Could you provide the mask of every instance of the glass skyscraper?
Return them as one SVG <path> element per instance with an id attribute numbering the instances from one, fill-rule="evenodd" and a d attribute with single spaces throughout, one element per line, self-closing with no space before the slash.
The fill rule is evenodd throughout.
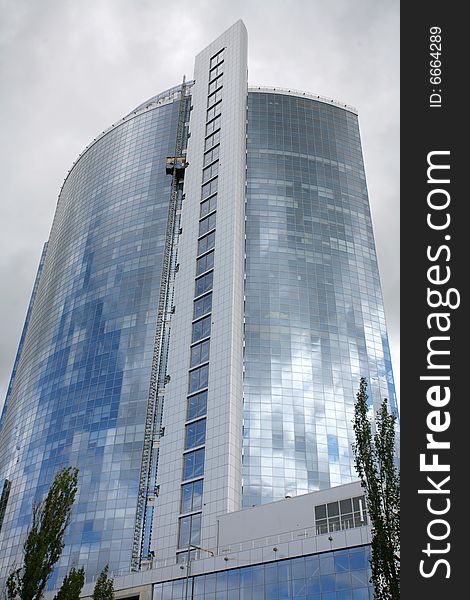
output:
<path id="1" fill-rule="evenodd" d="M 357 116 L 353 108 L 335 105 L 302 93 L 248 88 L 247 153 L 244 422 L 244 506 L 250 506 L 349 482 L 356 479 L 352 449 L 354 438 L 352 427 L 354 401 L 360 376 L 367 377 L 372 398 L 377 402 L 383 397 L 390 398 L 394 412 L 396 408 L 391 364 L 362 156 Z"/>
<path id="2" fill-rule="evenodd" d="M 51 232 L 40 265 L 2 417 L 0 435 L 0 567 L 3 578 L 20 557 L 34 499 L 42 497 L 60 466 L 79 467 L 79 490 L 61 559 L 50 582 L 57 586 L 71 566 L 84 565 L 90 580 L 108 563 L 115 574 L 203 560 L 205 551 L 216 555 L 224 535 L 221 516 L 291 498 L 356 482 L 351 446 L 354 399 L 360 376 L 369 378 L 371 402 L 377 407 L 384 396 L 397 411 L 356 111 L 349 106 L 319 96 L 287 90 L 247 87 L 247 33 L 240 20 L 196 57 L 194 79 L 150 98 L 92 142 L 72 167 L 61 190 Z M 363 590 L 357 598 L 369 597 L 365 577 L 367 545 L 362 538 L 356 549 L 329 545 L 337 553 L 317 572 L 340 590 Z M 190 581 L 179 572 L 156 580 L 154 598 L 180 598 Z M 316 562 L 303 551 L 296 568 L 303 571 L 304 598 L 330 598 L 330 590 L 310 581 L 305 565 Z M 210 579 L 207 569 L 192 580 L 194 598 L 230 598 L 230 574 L 220 582 L 225 592 L 201 591 Z M 356 485 L 341 508 L 351 507 L 344 529 L 367 524 Z M 271 583 L 265 579 L 256 592 L 264 598 Z M 283 568 L 294 569 L 293 554 L 289 553 Z M 317 523 L 315 536 L 328 533 Z"/>

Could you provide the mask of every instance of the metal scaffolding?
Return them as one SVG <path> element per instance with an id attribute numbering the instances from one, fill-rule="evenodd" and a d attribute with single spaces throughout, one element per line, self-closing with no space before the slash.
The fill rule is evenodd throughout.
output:
<path id="1" fill-rule="evenodd" d="M 165 387 L 171 381 L 167 371 L 167 363 L 171 321 L 174 310 L 174 280 L 177 270 L 177 249 L 180 230 L 180 213 L 182 198 L 184 172 L 187 165 L 184 157 L 186 133 L 186 122 L 190 98 L 188 91 L 190 87 L 183 78 L 179 98 L 180 103 L 178 117 L 174 156 L 166 158 L 165 165 L 166 173 L 172 176 L 165 242 L 162 265 L 159 300 L 157 311 L 156 328 L 147 409 L 135 525 L 131 566 L 133 570 L 139 570 L 146 564 L 151 563 L 153 556 L 151 549 L 153 518 L 158 499 L 157 473 L 160 448 L 160 438 L 164 435 L 163 414 Z"/>

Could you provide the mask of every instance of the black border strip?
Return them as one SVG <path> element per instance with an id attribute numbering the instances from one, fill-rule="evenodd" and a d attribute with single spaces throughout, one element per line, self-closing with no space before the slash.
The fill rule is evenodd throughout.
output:
<path id="1" fill-rule="evenodd" d="M 469 70 L 463 57 L 468 27 L 461 7 L 457 3 L 429 0 L 423 4 L 401 3 L 401 309 L 402 321 L 401 378 L 401 475 L 402 479 L 401 548 L 402 597 L 434 599 L 466 597 L 465 542 L 470 531 L 466 488 L 469 452 L 466 441 L 470 439 L 468 413 L 469 398 L 464 387 L 464 375 L 468 372 L 466 339 L 470 331 L 467 307 L 470 250 L 465 242 L 470 236 L 466 218 L 470 198 L 463 185 L 468 171 L 464 138 L 468 129 L 465 91 Z M 440 80 L 431 78 L 437 71 L 430 73 L 433 47 L 431 27 L 441 28 Z M 424 463 L 429 465 L 433 460 L 450 467 L 450 471 L 420 469 L 420 454 L 425 454 Z M 436 440 L 450 443 L 450 448 L 431 449 L 426 447 L 431 432 Z M 430 302 L 440 304 L 437 292 L 428 299 L 428 288 L 442 293 L 442 298 L 459 307 L 430 306 Z M 449 170 L 433 169 L 427 177 L 428 161 L 450 166 Z M 438 317 L 428 317 L 433 313 L 447 314 L 439 322 L 442 327 L 449 325 L 448 331 L 438 331 Z M 449 354 L 429 355 L 428 343 L 432 349 L 449 350 Z M 432 224 L 442 225 L 450 219 L 447 228 L 433 229 L 427 221 L 429 213 Z M 449 380 L 420 379 L 421 376 L 449 376 Z M 448 205 L 441 210 L 430 207 L 428 203 L 445 205 L 450 198 Z M 438 401 L 446 394 L 446 386 L 451 397 L 447 403 Z M 447 283 L 431 283 L 430 279 L 444 280 L 450 274 Z M 450 337 L 431 340 L 434 335 Z M 433 432 L 441 424 L 443 432 Z M 439 151 L 450 154 L 428 154 Z M 434 394 L 428 390 L 435 385 Z M 436 367 L 431 369 L 428 360 Z"/>

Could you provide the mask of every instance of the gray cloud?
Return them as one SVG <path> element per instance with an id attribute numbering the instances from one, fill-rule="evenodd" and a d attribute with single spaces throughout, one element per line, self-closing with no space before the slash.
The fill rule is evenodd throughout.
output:
<path id="1" fill-rule="evenodd" d="M 2 228 L 0 260 L 1 301 L 0 382 L 0 405 L 5 394 L 43 242 L 47 239 L 60 186 L 76 155 L 100 132 L 153 94 L 179 83 L 183 74 L 191 77 L 195 54 L 239 18 L 243 18 L 249 33 L 249 83 L 300 89 L 340 99 L 359 109 L 367 176 L 397 388 L 399 381 L 399 111 L 399 1 L 354 0 L 268 1 L 211 2 L 204 0 L 174 3 L 146 0 L 56 1 L 0 0 L 0 114 L 3 139 L 0 164 L 3 193 L 0 208 Z"/>

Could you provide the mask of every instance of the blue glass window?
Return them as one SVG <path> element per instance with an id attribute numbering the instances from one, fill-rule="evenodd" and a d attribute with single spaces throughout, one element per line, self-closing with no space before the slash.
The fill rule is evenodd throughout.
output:
<path id="1" fill-rule="evenodd" d="M 199 296 L 211 290 L 213 285 L 213 273 L 212 271 L 204 275 L 203 275 L 195 280 L 195 296 Z"/>
<path id="2" fill-rule="evenodd" d="M 200 449 L 190 452 L 184 454 L 183 459 L 183 480 L 191 479 L 199 476 L 203 475 L 204 469 L 204 461 L 205 453 L 204 448 L 200 448 Z"/>
<path id="3" fill-rule="evenodd" d="M 207 390 L 188 397 L 188 403 L 187 420 L 191 420 L 198 417 L 206 415 L 207 405 Z"/>
<path id="4" fill-rule="evenodd" d="M 192 341 L 194 342 L 209 336 L 211 329 L 211 317 L 207 316 L 194 323 L 193 322 L 193 326 Z"/>
<path id="5" fill-rule="evenodd" d="M 181 503 L 180 512 L 185 513 L 190 512 L 201 509 L 202 505 L 203 481 L 202 479 L 196 481 L 182 485 L 181 492 Z"/>
<path id="6" fill-rule="evenodd" d="M 204 154 L 204 166 L 206 166 L 218 159 L 219 157 L 220 146 L 218 145 L 213 148 Z M 221 106 L 220 104 L 216 106 Z"/>
<path id="7" fill-rule="evenodd" d="M 197 260 L 197 265 L 196 274 L 199 275 L 213 268 L 214 266 L 214 252 L 212 251 Z"/>
<path id="8" fill-rule="evenodd" d="M 209 365 L 205 365 L 195 369 L 189 373 L 189 382 L 188 386 L 189 388 L 188 393 L 191 393 L 207 387 L 208 383 L 209 369 Z"/>
<path id="9" fill-rule="evenodd" d="M 209 357 L 210 340 L 207 340 L 197 344 L 191 348 L 191 352 L 190 367 L 193 367 L 197 365 L 208 361 Z"/>
<path id="10" fill-rule="evenodd" d="M 217 194 L 215 194 L 208 199 L 202 202 L 201 201 L 200 216 L 201 218 L 205 217 L 205 216 L 217 208 Z"/>
<path id="11" fill-rule="evenodd" d="M 215 232 L 212 232 L 202 238 L 198 241 L 198 255 L 208 251 L 209 250 L 214 248 L 215 242 Z"/>
<path id="12" fill-rule="evenodd" d="M 201 521 L 201 514 L 196 514 L 180 518 L 180 527 L 178 541 L 178 548 L 184 548 L 191 544 L 200 545 Z"/>
<path id="13" fill-rule="evenodd" d="M 217 192 L 218 186 L 218 178 L 216 178 L 204 184 L 201 189 L 201 195 L 202 199 L 204 199 Z M 208 168 L 212 170 L 212 166 Z M 214 163 L 217 164 L 219 163 Z"/>
<path id="14" fill-rule="evenodd" d="M 219 162 L 218 161 L 213 163 L 204 169 L 203 170 L 203 180 L 202 178 L 203 183 L 207 182 L 208 181 L 213 177 L 217 175 L 218 173 Z"/>
<path id="15" fill-rule="evenodd" d="M 205 234 L 216 226 L 216 213 L 213 213 L 208 216 L 200 221 L 199 226 L 199 236 L 201 236 Z"/>
<path id="16" fill-rule="evenodd" d="M 198 420 L 186 425 L 185 428 L 185 449 L 190 449 L 197 446 L 203 445 L 205 441 L 206 422 L 205 418 Z"/>
<path id="17" fill-rule="evenodd" d="M 372 586 L 365 581 L 371 572 L 366 570 L 336 573 L 313 573 L 308 569 L 313 563 L 317 564 L 327 558 L 332 559 L 338 555 L 358 552 L 365 557 L 369 557 L 369 547 L 359 547 L 312 556 L 308 556 L 227 570 L 192 577 L 189 588 L 194 594 L 189 596 L 194 600 L 238 600 L 247 598 L 251 600 L 281 600 L 292 598 L 299 600 L 370 600 L 373 596 Z M 180 584 L 181 580 L 155 585 L 154 600 L 184 600 L 184 588 Z M 180 540 L 180 549 L 187 548 L 191 531 L 191 521 L 185 521 L 181 526 L 185 528 Z M 179 560 L 185 561 L 186 552 L 181 552 Z M 190 491 L 187 495 L 188 506 L 190 501 Z M 198 558 L 194 554 L 191 558 Z"/>
<path id="18" fill-rule="evenodd" d="M 195 320 L 196 319 L 210 312 L 212 308 L 212 293 L 210 293 L 194 301 L 194 312 L 193 316 Z"/>

